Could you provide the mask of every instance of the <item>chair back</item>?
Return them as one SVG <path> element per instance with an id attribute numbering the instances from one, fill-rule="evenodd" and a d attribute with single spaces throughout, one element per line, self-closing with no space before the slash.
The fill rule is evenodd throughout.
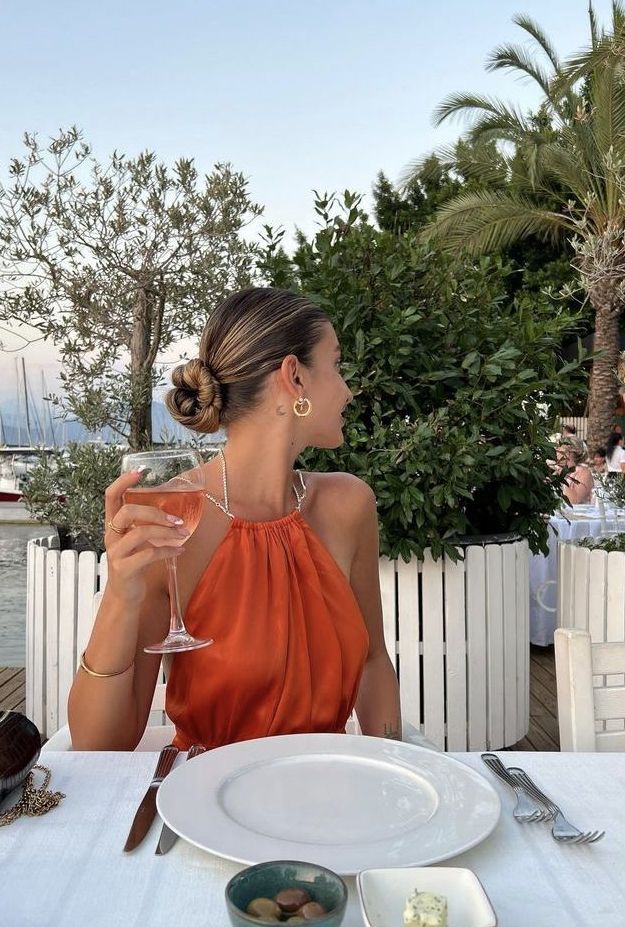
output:
<path id="1" fill-rule="evenodd" d="M 590 634 L 586 631 L 559 627 L 554 634 L 559 725 L 561 750 L 581 752 L 625 752 L 625 642 L 592 643 Z"/>

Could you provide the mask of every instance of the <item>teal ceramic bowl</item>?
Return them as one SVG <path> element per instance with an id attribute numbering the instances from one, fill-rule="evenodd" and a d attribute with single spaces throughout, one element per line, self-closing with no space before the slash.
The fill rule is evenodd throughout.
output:
<path id="1" fill-rule="evenodd" d="M 323 867 L 300 861 L 269 861 L 246 868 L 233 877 L 226 887 L 225 895 L 228 914 L 233 927 L 248 927 L 277 922 L 261 920 L 246 913 L 247 905 L 255 898 L 272 898 L 284 889 L 301 888 L 308 892 L 312 900 L 322 905 L 328 913 L 308 922 L 313 927 L 339 927 L 344 917 L 347 901 L 347 889 L 343 880 L 335 873 Z"/>

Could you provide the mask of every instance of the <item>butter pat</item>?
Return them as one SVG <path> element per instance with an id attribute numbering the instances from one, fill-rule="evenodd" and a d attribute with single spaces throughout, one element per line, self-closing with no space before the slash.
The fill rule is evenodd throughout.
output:
<path id="1" fill-rule="evenodd" d="M 407 898 L 403 917 L 404 927 L 447 927 L 447 902 L 446 897 L 426 892 L 420 892 L 416 891 Z"/>

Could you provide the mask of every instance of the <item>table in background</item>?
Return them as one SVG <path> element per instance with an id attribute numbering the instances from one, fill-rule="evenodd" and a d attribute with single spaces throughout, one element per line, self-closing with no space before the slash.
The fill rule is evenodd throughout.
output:
<path id="1" fill-rule="evenodd" d="M 202 851 L 180 840 L 164 858 L 153 855 L 160 827 L 158 817 L 141 846 L 130 855 L 122 852 L 128 829 L 155 766 L 156 753 L 45 753 L 44 757 L 53 772 L 51 787 L 67 793 L 60 806 L 42 818 L 23 818 L 0 830 L 1 922 L 9 927 L 169 927 L 176 923 L 191 927 L 228 927 L 223 894 L 227 880 L 243 866 Z M 511 815 L 513 800 L 504 787 L 490 776 L 476 754 L 450 754 L 483 773 L 502 796 L 502 815 L 494 833 L 478 846 L 442 865 L 468 867 L 476 873 L 489 895 L 501 927 L 597 927 L 621 927 L 625 878 L 625 766 L 622 754 L 500 753 L 506 765 L 522 764 L 581 828 L 606 828 L 605 840 L 589 847 L 555 844 L 547 824 L 516 824 Z M 348 879 L 350 898 L 343 927 L 363 927 L 353 878 Z"/>
<path id="2" fill-rule="evenodd" d="M 581 516 L 580 511 L 589 512 L 588 506 L 573 506 L 570 515 L 557 514 L 549 518 L 549 555 L 537 554 L 530 557 L 529 570 L 530 592 L 530 640 L 532 644 L 547 646 L 553 644 L 553 636 L 557 623 L 558 542 L 589 537 L 597 537 L 607 531 L 625 530 L 625 515 L 619 514 L 618 521 L 614 514 L 600 515 L 598 509 L 587 515 Z M 543 588 L 540 597 L 547 609 L 540 604 L 537 593 L 543 583 L 552 583 Z"/>

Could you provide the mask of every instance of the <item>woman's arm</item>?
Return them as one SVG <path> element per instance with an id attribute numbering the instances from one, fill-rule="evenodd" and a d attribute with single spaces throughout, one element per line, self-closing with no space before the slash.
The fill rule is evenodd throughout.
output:
<path id="1" fill-rule="evenodd" d="M 156 509 L 122 506 L 123 491 L 138 481 L 140 475 L 124 474 L 107 491 L 106 519 L 125 529 L 122 535 L 107 531 L 108 582 L 84 656 L 85 664 L 96 676 L 82 668 L 78 670 L 69 695 L 68 718 L 74 748 L 81 750 L 133 750 L 138 743 L 146 726 L 159 668 L 160 656 L 145 653 L 143 647 L 165 635 L 168 623 L 169 605 L 164 576 L 164 557 L 177 555 L 184 539 L 180 529 L 169 522 L 165 514 Z"/>
<path id="2" fill-rule="evenodd" d="M 379 580 L 379 536 L 376 504 L 373 492 L 363 483 L 358 484 L 357 548 L 351 567 L 350 581 L 365 620 L 369 636 L 369 650 L 362 676 L 356 703 L 356 711 L 363 734 L 401 739 L 401 721 L 399 688 L 396 675 L 385 646 Z"/>
<path id="3" fill-rule="evenodd" d="M 592 475 L 590 471 L 587 467 L 577 466 L 573 474 L 567 475 L 567 481 L 562 492 L 572 504 L 578 504 L 588 502 L 591 496 L 593 484 Z"/>

